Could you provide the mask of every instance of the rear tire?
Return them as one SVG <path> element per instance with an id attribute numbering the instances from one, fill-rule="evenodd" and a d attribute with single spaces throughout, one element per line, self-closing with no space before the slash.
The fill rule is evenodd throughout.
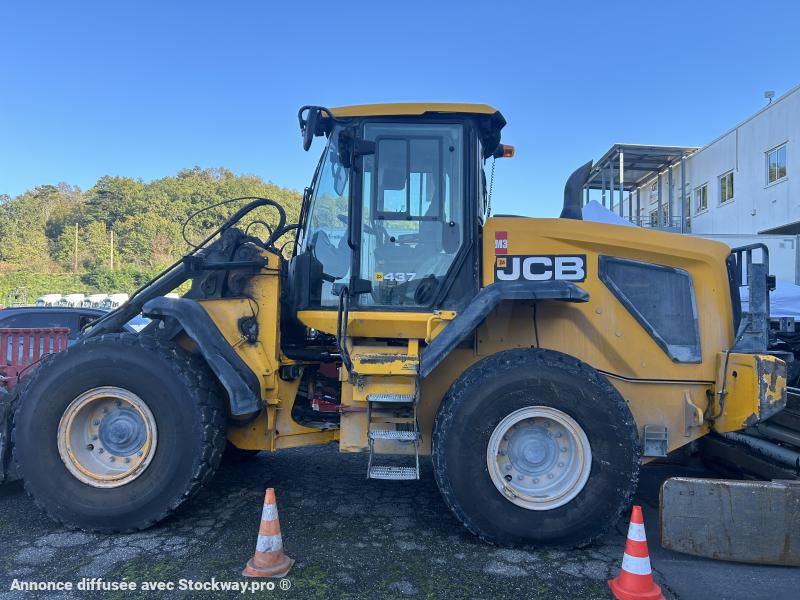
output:
<path id="1" fill-rule="evenodd" d="M 202 361 L 176 346 L 147 335 L 115 334 L 84 340 L 60 353 L 47 357 L 34 373 L 22 380 L 14 423 L 14 454 L 27 491 L 52 518 L 70 527 L 105 533 L 142 530 L 167 517 L 204 485 L 217 469 L 225 446 L 225 410 L 217 384 Z"/>
<path id="2" fill-rule="evenodd" d="M 473 365 L 456 380 L 443 401 L 435 421 L 433 436 L 433 462 L 436 481 L 447 505 L 469 530 L 487 542 L 511 546 L 536 545 L 572 548 L 587 545 L 616 523 L 636 489 L 640 455 L 637 430 L 632 414 L 616 389 L 597 371 L 577 359 L 555 351 L 536 349 L 515 349 L 497 353 Z"/>

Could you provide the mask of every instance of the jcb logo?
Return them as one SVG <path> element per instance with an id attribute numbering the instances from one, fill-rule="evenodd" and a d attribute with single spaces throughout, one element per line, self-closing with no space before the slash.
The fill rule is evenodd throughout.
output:
<path id="1" fill-rule="evenodd" d="M 544 255 L 542 256 L 514 256 L 500 257 L 496 258 L 495 277 L 496 281 L 514 281 L 518 280 L 539 281 L 554 280 L 577 281 L 584 281 L 586 277 L 586 255 Z"/>

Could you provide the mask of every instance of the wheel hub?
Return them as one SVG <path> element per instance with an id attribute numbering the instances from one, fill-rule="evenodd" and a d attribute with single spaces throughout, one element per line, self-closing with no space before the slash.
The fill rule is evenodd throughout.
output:
<path id="1" fill-rule="evenodd" d="M 141 416 L 135 410 L 126 407 L 113 410 L 102 418 L 99 428 L 99 439 L 105 449 L 113 454 L 121 456 L 130 456 L 142 448 L 146 441 L 147 433 L 145 423 Z"/>
<path id="2" fill-rule="evenodd" d="M 155 453 L 157 442 L 157 432 L 155 420 L 149 408 L 138 396 L 127 390 L 116 387 L 102 387 L 89 390 L 72 401 L 63 414 L 58 427 L 58 449 L 62 461 L 73 476 L 84 483 L 96 487 L 109 488 L 124 485 L 141 475 L 150 463 Z"/>
<path id="3" fill-rule="evenodd" d="M 589 477 L 591 466 L 591 451 L 587 437 L 578 423 L 567 414 L 551 407 L 533 406 L 518 410 L 504 418 L 497 426 L 491 436 L 487 450 L 487 464 L 492 481 L 500 492 L 513 503 L 532 510 L 549 510 L 564 505 L 580 493 Z"/>

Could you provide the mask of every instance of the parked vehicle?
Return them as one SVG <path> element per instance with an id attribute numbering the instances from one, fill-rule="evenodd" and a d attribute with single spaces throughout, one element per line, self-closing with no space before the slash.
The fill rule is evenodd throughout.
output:
<path id="1" fill-rule="evenodd" d="M 58 306 L 62 298 L 62 294 L 46 294 L 41 296 L 36 299 L 35 304 L 37 307 L 41 307 Z"/>
<path id="2" fill-rule="evenodd" d="M 108 296 L 108 294 L 91 294 L 83 299 L 81 306 L 84 307 L 92 307 L 97 308 L 101 307 L 102 303 Z"/>
<path id="3" fill-rule="evenodd" d="M 102 301 L 101 308 L 108 309 L 108 310 L 117 308 L 129 300 L 129 295 L 124 293 L 118 293 L 116 294 L 110 294 L 106 299 Z"/>
<path id="4" fill-rule="evenodd" d="M 94 321 L 107 314 L 107 310 L 97 308 L 75 307 L 57 307 L 25 307 L 11 308 L 0 311 L 0 329 L 13 328 L 55 328 L 66 327 L 70 329 L 69 341 L 71 345 L 79 336 L 81 331 Z M 125 332 L 136 333 L 145 327 L 151 320 L 138 316 L 130 320 L 124 327 Z"/>
<path id="5" fill-rule="evenodd" d="M 63 296 L 59 303 L 58 302 L 59 306 L 74 307 L 80 307 L 85 299 L 85 295 L 81 293 L 75 293 Z"/>
<path id="6" fill-rule="evenodd" d="M 713 432 L 723 435 L 760 424 L 786 407 L 786 363 L 768 350 L 769 263 L 751 263 L 749 250 L 663 232 L 581 221 L 581 206 L 591 162 L 569 176 L 560 220 L 489 215 L 482 159 L 513 157 L 513 148 L 500 143 L 505 118 L 489 105 L 399 104 L 340 108 L 304 107 L 299 115 L 305 150 L 323 134 L 328 142 L 296 223 L 288 223 L 285 208 L 266 198 L 242 207 L 202 243 L 23 383 L 14 418 L 14 452 L 28 491 L 51 516 L 71 527 L 106 533 L 144 529 L 164 519 L 209 481 L 228 441 L 243 452 L 337 443 L 342 452 L 364 452 L 365 475 L 372 479 L 418 480 L 421 455 L 432 454 L 434 478 L 453 514 L 482 539 L 504 545 L 584 546 L 615 525 L 635 493 L 641 462 L 663 457 Z M 266 240 L 234 226 L 254 209 L 269 206 L 279 215 Z M 747 261 L 750 313 L 742 317 L 736 268 Z M 140 335 L 124 334 L 122 327 L 140 312 L 161 322 Z M 322 402 L 340 406 L 328 418 L 303 418 Z M 291 260 L 285 259 L 280 238 L 291 233 L 299 240 Z M 698 499 L 711 493 L 707 480 L 691 479 L 691 494 Z M 179 300 L 163 296 L 189 281 L 192 289 Z M 340 229 L 342 244 L 330 242 L 329 229 Z M 692 516 L 700 521 L 712 515 L 707 509 Z"/>

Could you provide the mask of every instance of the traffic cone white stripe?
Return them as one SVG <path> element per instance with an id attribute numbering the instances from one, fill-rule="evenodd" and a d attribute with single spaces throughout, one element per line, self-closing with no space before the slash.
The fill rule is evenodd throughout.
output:
<path id="1" fill-rule="evenodd" d="M 643 542 L 646 541 L 645 529 L 643 524 L 640 524 L 631 522 L 629 526 L 628 535 L 628 539 L 635 541 Z"/>
<path id="2" fill-rule="evenodd" d="M 282 538 L 280 534 L 276 535 L 258 535 L 256 549 L 260 552 L 271 552 L 280 550 L 283 548 L 282 543 Z"/>
<path id="3" fill-rule="evenodd" d="M 650 575 L 652 572 L 650 562 L 648 557 L 634 557 L 624 552 L 622 563 L 622 570 L 637 575 Z"/>
<path id="4" fill-rule="evenodd" d="M 276 505 L 272 504 L 264 504 L 263 506 L 261 520 L 264 521 L 273 521 L 278 518 Z"/>

